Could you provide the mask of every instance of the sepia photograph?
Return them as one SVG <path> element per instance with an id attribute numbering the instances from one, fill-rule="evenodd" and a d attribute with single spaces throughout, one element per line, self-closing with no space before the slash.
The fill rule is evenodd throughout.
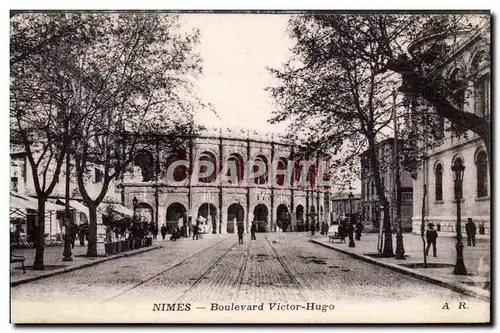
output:
<path id="1" fill-rule="evenodd" d="M 491 13 L 487 10 L 452 11 L 223 10 L 10 10 L 9 148 L 10 152 L 10 324 L 438 324 L 491 324 L 491 272 L 492 232 Z"/>

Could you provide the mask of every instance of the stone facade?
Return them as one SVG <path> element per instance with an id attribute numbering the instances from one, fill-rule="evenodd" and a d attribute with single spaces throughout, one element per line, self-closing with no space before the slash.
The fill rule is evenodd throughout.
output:
<path id="1" fill-rule="evenodd" d="M 456 223 L 457 203 L 454 197 L 454 179 L 451 167 L 458 159 L 465 167 L 463 181 L 463 198 L 460 204 L 461 208 L 462 234 L 465 235 L 465 224 L 468 218 L 472 218 L 478 229 L 478 233 L 490 234 L 490 227 L 491 217 L 490 208 L 491 178 L 488 163 L 488 157 L 483 141 L 476 134 L 469 132 L 465 138 L 458 138 L 451 132 L 443 130 L 450 124 L 445 119 L 442 125 L 442 139 L 439 146 L 429 151 L 425 161 L 415 174 L 414 187 L 413 218 L 413 232 L 419 232 L 422 221 L 423 189 L 425 183 L 428 189 L 425 202 L 424 217 L 424 224 L 431 222 L 435 224 L 442 235 L 456 236 Z M 442 71 L 450 73 L 457 67 L 476 73 L 477 81 L 469 84 L 469 91 L 465 93 L 463 112 L 470 112 L 482 117 L 490 118 L 490 62 L 484 55 L 490 53 L 490 47 L 488 39 L 488 26 L 483 28 L 464 35 L 453 56 Z"/>
<path id="2" fill-rule="evenodd" d="M 158 165 L 158 173 L 146 182 L 144 175 L 147 167 L 141 166 L 141 172 L 130 172 L 125 174 L 121 183 L 123 205 L 131 208 L 134 196 L 142 207 L 149 209 L 153 221 L 160 227 L 164 223 L 169 231 L 178 226 L 185 225 L 189 228 L 195 219 L 201 216 L 210 223 L 204 227 L 205 232 L 216 233 L 234 232 L 235 228 L 234 222 L 242 222 L 247 233 L 252 222 L 257 220 L 259 231 L 280 232 L 284 227 L 288 231 L 309 230 L 311 217 L 306 212 L 316 212 L 315 222 L 320 223 L 328 219 L 328 206 L 325 202 L 326 190 L 318 187 L 310 188 L 296 186 L 293 178 L 289 187 L 270 183 L 269 179 L 257 184 L 252 181 L 239 180 L 236 184 L 226 181 L 219 182 L 217 178 L 226 161 L 234 157 L 245 164 L 249 160 L 262 159 L 268 167 L 280 160 L 284 163 L 292 163 L 294 153 L 293 147 L 285 143 L 278 137 L 271 135 L 264 136 L 249 132 L 237 132 L 219 130 L 204 132 L 192 140 L 189 148 L 181 156 L 192 163 L 209 156 L 216 165 L 216 174 L 213 181 L 204 182 L 196 177 L 187 177 L 173 181 L 167 179 L 165 170 L 175 159 L 171 159 L 171 152 L 167 150 L 149 151 L 150 156 L 157 156 L 157 162 L 154 157 L 150 162 Z M 165 165 L 161 161 L 169 161 Z"/>

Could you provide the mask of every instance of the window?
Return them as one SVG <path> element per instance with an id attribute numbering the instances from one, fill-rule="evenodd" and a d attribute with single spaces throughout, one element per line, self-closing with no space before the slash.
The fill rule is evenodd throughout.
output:
<path id="1" fill-rule="evenodd" d="M 200 182 L 205 183 L 210 183 L 215 181 L 217 176 L 217 167 L 216 158 L 213 153 L 207 152 L 203 152 L 200 156 L 199 160 L 204 162 L 202 165 L 200 162 L 200 165 L 199 170 L 200 174 L 205 174 L 212 169 L 212 172 L 204 177 L 199 179 Z"/>
<path id="2" fill-rule="evenodd" d="M 373 198 L 375 195 L 375 185 L 374 181 L 372 181 L 371 186 L 371 194 Z"/>
<path id="3" fill-rule="evenodd" d="M 438 201 L 443 201 L 443 168 L 441 164 L 437 164 L 435 168 L 435 200 Z"/>
<path id="4" fill-rule="evenodd" d="M 477 176 L 477 197 L 488 197 L 488 168 L 487 157 L 486 152 L 482 151 L 478 153 L 476 160 Z"/>
<path id="5" fill-rule="evenodd" d="M 475 113 L 480 117 L 485 117 L 489 116 L 489 111 L 490 89 L 490 79 L 489 74 L 484 75 L 477 80 L 474 85 L 474 103 Z"/>

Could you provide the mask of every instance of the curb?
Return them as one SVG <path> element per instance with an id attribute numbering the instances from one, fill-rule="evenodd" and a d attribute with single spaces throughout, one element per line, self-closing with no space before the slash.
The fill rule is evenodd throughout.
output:
<path id="1" fill-rule="evenodd" d="M 69 267 L 58 269 L 48 273 L 30 277 L 10 282 L 11 287 L 32 282 L 38 280 L 73 271 L 93 266 L 111 260 L 135 255 L 161 248 L 161 245 L 156 245 L 137 250 L 133 252 L 124 252 L 99 259 L 86 263 Z"/>
<path id="2" fill-rule="evenodd" d="M 488 291 L 480 289 L 476 289 L 455 281 L 429 274 L 428 274 L 395 264 L 384 262 L 362 254 L 359 254 L 332 246 L 310 238 L 309 241 L 322 246 L 338 251 L 360 260 L 393 270 L 400 273 L 411 276 L 415 278 L 447 288 L 463 294 L 477 298 L 484 301 L 490 302 L 490 294 Z"/>

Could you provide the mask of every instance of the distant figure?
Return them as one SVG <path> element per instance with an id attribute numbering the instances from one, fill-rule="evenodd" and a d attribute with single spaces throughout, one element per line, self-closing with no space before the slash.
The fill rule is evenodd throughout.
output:
<path id="1" fill-rule="evenodd" d="M 436 242 L 438 235 L 436 230 L 434 230 L 434 224 L 432 223 L 428 223 L 428 229 L 426 232 L 426 237 L 428 244 L 426 250 L 426 256 L 428 256 L 429 250 L 432 243 L 433 249 L 433 256 L 435 257 L 437 256 L 436 253 L 437 252 L 436 247 Z"/>
<path id="2" fill-rule="evenodd" d="M 239 244 L 243 244 L 243 238 L 244 228 L 242 223 L 239 223 L 237 229 L 238 234 L 238 238 Z"/>
<path id="3" fill-rule="evenodd" d="M 476 231 L 477 229 L 475 224 L 472 219 L 473 218 L 468 218 L 468 222 L 467 222 L 465 227 L 467 236 L 467 245 L 470 246 L 472 242 L 472 246 L 475 246 L 475 239 Z"/>
<path id="4" fill-rule="evenodd" d="M 354 225 L 352 223 L 348 223 L 347 227 L 347 231 L 349 239 L 349 247 L 355 247 L 354 238 Z"/>
<path id="5" fill-rule="evenodd" d="M 193 236 L 192 240 L 198 240 L 199 238 L 199 234 L 200 230 L 199 226 L 199 222 L 197 221 L 196 225 L 193 225 L 193 231 L 192 229 Z"/>
<path id="6" fill-rule="evenodd" d="M 162 223 L 162 226 L 160 230 L 161 231 L 162 239 L 165 240 L 165 237 L 167 233 L 167 228 L 164 223 L 163 225 Z"/>
<path id="7" fill-rule="evenodd" d="M 250 229 L 251 233 L 251 240 L 256 240 L 256 238 L 255 234 L 257 230 L 257 226 L 255 222 L 252 222 L 251 231 Z"/>
<path id="8" fill-rule="evenodd" d="M 363 231 L 364 227 L 364 225 L 360 222 L 362 221 L 358 221 L 356 225 L 355 231 L 356 235 L 355 238 L 356 240 L 360 240 L 362 231 Z"/>

